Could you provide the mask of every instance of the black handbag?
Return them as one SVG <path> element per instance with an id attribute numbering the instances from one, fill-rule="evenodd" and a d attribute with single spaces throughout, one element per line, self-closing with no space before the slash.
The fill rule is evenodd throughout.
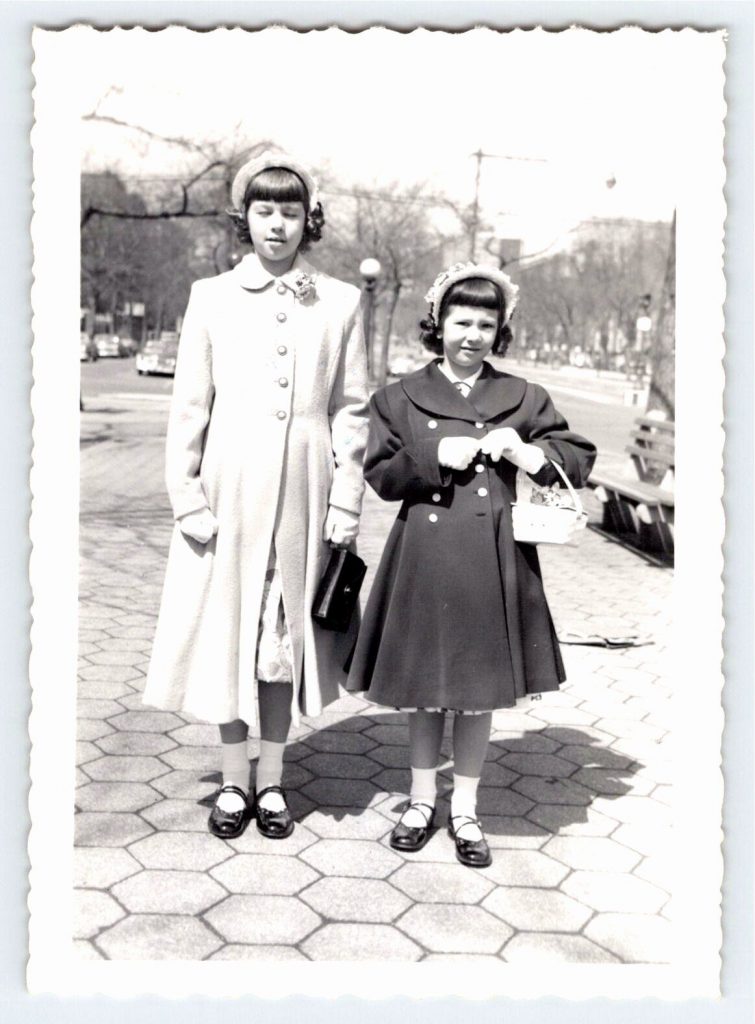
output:
<path id="1" fill-rule="evenodd" d="M 333 548 L 325 571 L 318 587 L 312 610 L 313 619 L 324 629 L 340 632 L 346 632 L 358 600 L 359 593 L 367 568 L 365 563 L 357 555 L 345 548 Z"/>

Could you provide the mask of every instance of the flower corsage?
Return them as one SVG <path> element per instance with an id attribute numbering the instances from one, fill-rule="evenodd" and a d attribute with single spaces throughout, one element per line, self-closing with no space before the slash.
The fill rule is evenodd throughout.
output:
<path id="1" fill-rule="evenodd" d="M 303 303 L 310 301 L 316 296 L 316 283 L 314 275 L 302 272 L 295 277 L 295 298 Z"/>

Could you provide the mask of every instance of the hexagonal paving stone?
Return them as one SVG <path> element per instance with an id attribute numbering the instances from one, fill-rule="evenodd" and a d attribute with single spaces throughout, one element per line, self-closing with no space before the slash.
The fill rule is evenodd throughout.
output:
<path id="1" fill-rule="evenodd" d="M 165 914 L 143 914 L 129 916 L 98 937 L 98 944 L 111 960 L 199 960 L 204 959 L 223 944 L 204 923 L 195 918 L 187 915 L 170 916 Z"/>
<path id="2" fill-rule="evenodd" d="M 549 754 L 519 753 L 509 753 L 503 758 L 501 763 L 515 772 L 524 775 L 530 775 L 543 776 L 551 778 L 562 778 L 573 774 L 576 770 L 574 764 L 555 755 Z"/>
<path id="3" fill-rule="evenodd" d="M 288 945 L 298 943 L 320 925 L 322 919 L 297 898 L 282 896 L 233 895 L 204 915 L 211 926 L 229 942 L 258 944 L 267 943 Z"/>
<path id="4" fill-rule="evenodd" d="M 571 779 L 555 779 L 529 776 L 524 777 L 512 785 L 515 790 L 539 804 L 570 804 L 582 806 L 587 806 L 593 801 L 593 795 L 590 791 L 576 783 Z"/>
<path id="5" fill-rule="evenodd" d="M 623 796 L 613 799 L 606 797 L 598 797 L 593 802 L 593 806 L 596 811 L 609 815 L 619 821 L 628 824 L 638 825 L 650 828 L 665 828 L 671 824 L 671 813 L 668 807 L 652 800 L 641 797 L 629 796 Z"/>
<path id="6" fill-rule="evenodd" d="M 327 778 L 317 778 L 303 788 L 303 793 L 312 800 L 315 806 L 344 806 L 354 808 L 366 808 L 372 805 L 384 796 L 375 785 L 368 781 Z"/>
<path id="7" fill-rule="evenodd" d="M 88 697 L 82 697 L 76 701 L 76 718 L 85 718 L 108 719 L 120 714 L 123 710 L 117 700 L 95 700 Z"/>
<path id="8" fill-rule="evenodd" d="M 626 770 L 620 771 L 613 769 L 587 768 L 581 768 L 573 775 L 573 780 L 597 794 L 614 795 L 619 796 L 630 793 L 634 795 L 644 795 L 650 793 L 654 785 L 651 780 L 643 778 Z"/>
<path id="9" fill-rule="evenodd" d="M 328 924 L 302 944 L 303 949 L 311 959 L 318 961 L 368 960 L 391 961 L 418 961 L 422 955 L 422 950 L 411 940 L 394 928 L 379 924 Z"/>
<path id="10" fill-rule="evenodd" d="M 634 871 L 636 876 L 653 884 L 667 892 L 671 892 L 673 887 L 673 881 L 678 870 L 673 857 L 667 853 L 660 854 L 662 855 L 645 857 Z"/>
<path id="11" fill-rule="evenodd" d="M 127 683 L 136 679 L 143 675 L 142 671 L 135 667 L 124 665 L 105 665 L 97 664 L 80 669 L 79 674 L 81 679 L 89 681 L 121 683 Z"/>
<path id="12" fill-rule="evenodd" d="M 131 638 L 142 639 L 148 641 L 151 647 L 151 642 L 154 635 L 154 623 L 150 624 L 146 624 L 127 626 L 122 626 L 114 625 L 107 630 L 112 638 Z"/>
<path id="13" fill-rule="evenodd" d="M 466 870 L 461 865 L 425 864 L 407 863 L 391 876 L 391 884 L 405 893 L 418 903 L 477 903 L 493 888 L 494 883 L 479 873 Z"/>
<path id="14" fill-rule="evenodd" d="M 73 850 L 73 882 L 75 887 L 104 889 L 143 869 L 141 865 L 124 849 L 102 849 L 82 847 Z"/>
<path id="15" fill-rule="evenodd" d="M 319 878 L 317 872 L 293 856 L 287 857 L 259 854 L 239 854 L 210 870 L 211 875 L 216 879 L 230 892 L 241 894 L 293 895 Z"/>
<path id="16" fill-rule="evenodd" d="M 335 839 L 379 839 L 390 831 L 391 825 L 382 815 L 371 809 L 362 810 L 359 814 L 350 814 L 342 808 L 333 808 L 321 807 L 307 815 L 305 820 L 307 827 L 322 838 Z"/>
<path id="17" fill-rule="evenodd" d="M 366 755 L 371 759 L 377 763 L 389 768 L 401 768 L 408 772 L 410 763 L 409 758 L 410 756 L 408 747 L 398 746 L 376 746 Z"/>
<path id="18" fill-rule="evenodd" d="M 151 833 L 150 826 L 135 814 L 121 813 L 83 812 L 76 815 L 74 820 L 75 830 L 75 842 L 77 846 L 90 846 L 123 847 Z"/>
<path id="19" fill-rule="evenodd" d="M 74 909 L 73 932 L 74 937 L 84 939 L 93 937 L 104 928 L 110 926 L 124 916 L 124 911 L 109 894 L 96 891 L 82 889 L 74 892 Z"/>
<path id="20" fill-rule="evenodd" d="M 531 934 L 523 933 L 513 937 L 506 946 L 501 954 L 501 958 L 507 962 L 526 964 L 530 962 L 557 963 L 615 963 L 619 959 L 581 935 L 538 933 Z"/>
<path id="21" fill-rule="evenodd" d="M 482 903 L 483 907 L 518 930 L 556 932 L 578 932 L 592 914 L 591 910 L 560 892 L 535 888 L 516 888 L 500 887 L 485 898 Z"/>
<path id="22" fill-rule="evenodd" d="M 668 894 L 648 883 L 632 875 L 610 872 L 576 871 L 561 886 L 562 890 L 595 910 L 655 914 L 661 908 L 668 898 Z"/>
<path id="23" fill-rule="evenodd" d="M 374 725 L 367 729 L 364 734 L 370 739 L 381 745 L 396 745 L 408 747 L 408 724 L 396 725 L 398 724 L 391 724 L 389 725 Z"/>
<path id="24" fill-rule="evenodd" d="M 172 729 L 176 729 L 183 724 L 180 718 L 171 712 L 144 710 L 137 711 L 126 711 L 109 721 L 112 726 L 123 732 L 136 732 L 165 733 Z M 217 741 L 217 730 L 215 736 Z"/>
<path id="25" fill-rule="evenodd" d="M 420 904 L 413 907 L 396 922 L 396 926 L 431 952 L 496 953 L 513 933 L 511 928 L 479 907 L 442 904 Z"/>
<path id="26" fill-rule="evenodd" d="M 387 923 L 393 920 L 409 906 L 411 901 L 389 883 L 380 880 L 337 877 L 322 878 L 300 894 L 300 898 L 328 920 L 370 923 Z"/>
<path id="27" fill-rule="evenodd" d="M 116 682 L 108 682 L 82 679 L 78 681 L 77 690 L 78 696 L 83 699 L 111 699 L 116 700 L 119 698 L 134 692 L 132 687 L 128 683 Z"/>
<path id="28" fill-rule="evenodd" d="M 494 711 L 492 718 L 492 727 L 495 732 L 502 731 L 519 733 L 534 732 L 542 732 L 545 728 L 544 723 L 530 714 L 510 709 Z M 539 702 L 534 702 L 531 707 L 536 707 Z"/>
<path id="29" fill-rule="evenodd" d="M 360 754 L 370 750 L 378 748 L 378 744 L 361 733 L 349 730 L 339 731 L 333 728 L 311 733 L 306 739 L 306 744 L 315 750 L 322 752 L 344 754 Z"/>
<path id="30" fill-rule="evenodd" d="M 195 871 L 146 870 L 115 885 L 112 890 L 113 895 L 132 913 L 180 914 L 197 915 L 227 896 L 225 890 L 205 874 Z"/>
<path id="31" fill-rule="evenodd" d="M 492 786 L 479 786 L 477 797 L 477 810 L 479 815 L 484 816 L 490 814 L 497 816 L 523 816 L 533 808 L 533 800 L 510 789 L 502 789 Z"/>
<path id="32" fill-rule="evenodd" d="M 484 825 L 486 837 L 491 849 L 540 849 L 551 837 L 551 833 L 533 823 L 526 818 L 519 816 L 492 816 L 486 815 Z"/>
<path id="33" fill-rule="evenodd" d="M 271 840 L 260 834 L 253 822 L 240 837 L 227 841 L 229 846 L 235 851 L 242 853 L 257 854 L 271 856 L 289 857 L 296 856 L 303 850 L 317 842 L 318 837 L 305 826 L 297 822 L 294 831 L 291 836 L 283 840 Z"/>
<path id="34" fill-rule="evenodd" d="M 130 847 L 130 852 L 145 868 L 205 871 L 232 856 L 234 851 L 228 844 L 207 832 L 203 834 L 175 833 L 155 833 L 141 840 Z"/>
<path id="35" fill-rule="evenodd" d="M 596 722 L 598 716 L 584 712 L 576 708 L 567 708 L 548 705 L 543 701 L 538 703 L 529 714 L 538 720 L 542 729 L 542 723 L 556 725 L 591 726 Z"/>
<path id="36" fill-rule="evenodd" d="M 97 950 L 91 942 L 84 940 L 75 940 L 73 943 L 74 956 L 78 959 L 90 961 L 95 960 L 101 960 L 106 959 Z"/>
<path id="37" fill-rule="evenodd" d="M 557 886 L 568 873 L 568 867 L 536 850 L 498 850 L 494 853 L 492 866 L 482 870 L 483 874 L 498 884 L 506 886 L 551 887 Z"/>
<path id="38" fill-rule="evenodd" d="M 368 779 L 380 772 L 380 766 L 370 759 L 365 757 L 356 755 L 320 752 L 311 755 L 300 762 L 302 766 L 319 778 L 334 778 L 347 780 Z"/>
<path id="39" fill-rule="evenodd" d="M 527 814 L 526 818 L 555 833 L 562 835 L 608 836 L 618 828 L 616 821 L 596 812 L 591 808 L 574 805 L 541 805 L 534 808 Z"/>
<path id="40" fill-rule="evenodd" d="M 100 749 L 92 743 L 87 741 L 76 741 L 75 760 L 76 765 L 80 766 L 102 757 L 102 753 Z"/>
<path id="41" fill-rule="evenodd" d="M 198 772 L 219 771 L 221 763 L 219 745 L 212 747 L 178 747 L 161 755 L 162 760 L 174 769 Z"/>
<path id="42" fill-rule="evenodd" d="M 351 877 L 384 878 L 398 867 L 403 862 L 394 852 L 378 843 L 355 840 L 322 840 L 301 853 L 301 858 L 325 875 L 339 875 Z"/>
<path id="43" fill-rule="evenodd" d="M 555 836 L 543 848 L 543 852 L 575 869 L 583 869 L 591 871 L 608 871 L 621 872 L 630 871 L 640 861 L 640 855 L 610 839 L 597 837 Z"/>
<path id="44" fill-rule="evenodd" d="M 573 762 L 583 767 L 611 769 L 620 772 L 630 768 L 633 759 L 618 753 L 614 750 L 596 745 L 566 745 L 559 752 L 559 757 Z"/>
<path id="45" fill-rule="evenodd" d="M 142 812 L 142 816 L 159 831 L 172 831 L 185 832 L 190 831 L 207 832 L 209 808 L 191 800 L 165 798 Z"/>
<path id="46" fill-rule="evenodd" d="M 141 783 L 133 783 L 91 782 L 88 786 L 81 788 L 77 794 L 77 805 L 84 810 L 97 811 L 138 811 L 161 799 L 161 795 L 148 786 Z"/>
<path id="47" fill-rule="evenodd" d="M 136 637 L 107 637 L 101 641 L 98 645 L 102 650 L 135 651 L 143 653 L 148 652 L 151 646 L 148 639 Z"/>
<path id="48" fill-rule="evenodd" d="M 153 788 L 168 797 L 186 800 L 198 801 L 212 796 L 218 788 L 221 780 L 220 773 L 208 773 L 200 774 L 190 771 L 175 770 L 155 780 L 151 784 Z M 209 805 L 206 810 L 209 816 Z"/>
<path id="49" fill-rule="evenodd" d="M 97 746 L 107 754 L 118 755 L 159 755 L 173 749 L 176 745 L 169 737 L 155 733 L 114 732 L 97 741 Z"/>
<path id="50" fill-rule="evenodd" d="M 147 756 L 132 756 L 104 755 L 98 750 L 100 758 L 97 762 L 89 765 L 87 772 L 94 780 L 101 781 L 147 782 L 162 775 L 167 773 L 170 769 L 156 758 Z"/>
<path id="51" fill-rule="evenodd" d="M 615 954 L 624 963 L 667 963 L 671 961 L 673 946 L 672 926 L 669 921 L 659 916 L 636 914 L 604 913 L 595 917 L 585 928 L 585 936 Z"/>
<path id="52" fill-rule="evenodd" d="M 94 742 L 115 732 L 110 725 L 104 721 L 96 719 L 79 719 L 76 724 L 76 736 L 77 740 Z"/>
<path id="53" fill-rule="evenodd" d="M 278 961 L 298 960 L 307 962 L 307 958 L 293 946 L 267 945 L 262 946 L 233 944 L 228 944 L 210 956 L 208 960 L 245 961 L 265 960 Z"/>
<path id="54" fill-rule="evenodd" d="M 504 752 L 525 753 L 541 753 L 545 754 L 552 753 L 559 748 L 559 744 L 553 740 L 544 732 L 531 731 L 524 734 L 509 731 L 495 730 L 492 735 L 492 742 Z"/>
<path id="55" fill-rule="evenodd" d="M 181 724 L 170 732 L 170 737 L 183 746 L 219 747 L 219 737 L 217 725 L 197 724 Z"/>

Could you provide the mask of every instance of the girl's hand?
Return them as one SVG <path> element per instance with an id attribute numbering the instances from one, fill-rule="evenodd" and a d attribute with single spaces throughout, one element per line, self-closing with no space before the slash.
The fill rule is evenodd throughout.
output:
<path id="1" fill-rule="evenodd" d="M 445 437 L 440 440 L 438 450 L 438 460 L 440 465 L 451 469 L 462 470 L 466 469 L 472 461 L 480 449 L 480 443 L 477 439 L 469 437 Z"/>
<path id="2" fill-rule="evenodd" d="M 207 544 L 218 531 L 218 522 L 214 516 L 208 508 L 199 510 L 188 513 L 178 519 L 178 524 L 183 534 L 202 544 Z"/>
<path id="3" fill-rule="evenodd" d="M 508 427 L 494 429 L 483 438 L 480 447 L 481 451 L 489 456 L 496 463 L 502 456 L 516 466 L 531 474 L 538 472 L 545 460 L 545 455 L 540 447 L 523 442 L 516 429 Z"/>
<path id="4" fill-rule="evenodd" d="M 359 530 L 359 515 L 344 509 L 333 506 L 329 506 L 324 526 L 323 539 L 335 547 L 346 547 L 357 538 Z"/>

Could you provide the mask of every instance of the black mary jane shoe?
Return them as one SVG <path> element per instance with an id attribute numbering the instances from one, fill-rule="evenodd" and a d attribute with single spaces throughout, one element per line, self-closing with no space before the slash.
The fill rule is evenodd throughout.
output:
<path id="1" fill-rule="evenodd" d="M 397 850 L 405 852 L 416 852 L 423 848 L 430 838 L 435 810 L 433 806 L 420 802 L 414 802 L 405 810 L 391 833 L 389 842 L 391 847 Z M 420 827 L 410 826 L 403 823 L 403 816 L 413 808 L 420 809 L 423 816 L 426 820 L 425 825 Z"/>
<path id="2" fill-rule="evenodd" d="M 280 794 L 285 802 L 286 798 L 284 790 L 279 786 L 270 786 L 256 794 L 255 808 L 254 812 L 258 831 L 267 838 L 276 839 L 284 839 L 291 835 L 294 829 L 294 822 L 287 805 L 280 811 L 270 811 L 260 805 L 260 798 L 271 791 Z"/>
<path id="3" fill-rule="evenodd" d="M 248 800 L 248 795 L 241 789 L 234 785 L 229 784 L 221 787 L 216 797 L 214 805 L 208 819 L 208 829 L 214 835 L 223 839 L 231 839 L 240 836 L 245 830 L 251 818 L 251 813 Z M 219 807 L 217 801 L 222 793 L 234 793 L 241 797 L 244 801 L 243 807 L 239 810 L 234 812 L 228 812 Z"/>
<path id="4" fill-rule="evenodd" d="M 465 824 L 474 824 L 481 830 L 480 823 L 476 819 L 466 815 L 457 815 L 449 819 L 448 826 L 448 832 L 455 843 L 457 860 L 465 866 L 480 868 L 489 866 L 492 862 L 492 856 L 487 842 L 484 837 L 479 840 L 468 840 L 458 836 L 458 832 Z M 458 823 L 455 827 L 454 822 Z"/>

